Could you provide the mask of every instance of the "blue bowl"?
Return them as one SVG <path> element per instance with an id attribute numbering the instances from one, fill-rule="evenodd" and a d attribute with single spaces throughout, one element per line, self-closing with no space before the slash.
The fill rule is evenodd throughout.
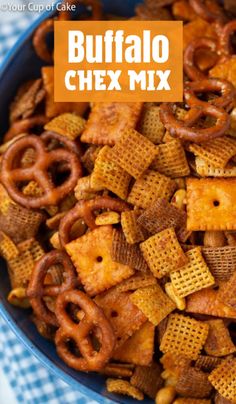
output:
<path id="1" fill-rule="evenodd" d="M 0 278 L 0 313 L 19 339 L 33 355 L 35 355 L 43 365 L 49 369 L 56 377 L 60 378 L 72 387 L 79 390 L 90 398 L 96 400 L 101 403 L 104 403 L 105 397 L 116 403 L 133 403 L 137 401 L 127 398 L 108 394 L 105 390 L 105 378 L 96 374 L 79 373 L 71 369 L 63 363 L 57 355 L 54 345 L 40 336 L 31 321 L 28 312 L 16 308 L 8 304 L 6 297 L 10 290 L 10 286 L 6 266 L 3 260 L 0 260 L 1 275 Z M 37 57 L 32 46 L 32 34 L 41 21 L 50 16 L 51 13 L 45 13 L 23 34 L 17 43 L 7 56 L 0 71 L 0 129 L 1 136 L 6 131 L 8 124 L 8 116 L 9 104 L 13 98 L 19 85 L 30 78 L 34 78 L 39 77 L 42 63 Z M 104 0 L 105 11 L 111 13 L 126 16 L 132 16 L 135 4 L 141 1 L 133 0 Z M 151 403 L 151 400 L 146 399 L 145 403 Z"/>

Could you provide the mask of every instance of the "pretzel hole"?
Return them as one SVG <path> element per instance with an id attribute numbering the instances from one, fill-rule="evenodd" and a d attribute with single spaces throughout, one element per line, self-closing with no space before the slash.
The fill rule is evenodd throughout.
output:
<path id="1" fill-rule="evenodd" d="M 70 176 L 71 170 L 69 165 L 67 161 L 55 161 L 49 166 L 47 171 L 52 181 L 55 186 L 59 186 L 63 184 L 68 178 Z"/>
<path id="2" fill-rule="evenodd" d="M 70 338 L 68 338 L 65 342 L 65 346 L 67 347 L 68 351 L 74 355 L 79 358 L 83 357 L 82 356 L 78 347 L 74 339 Z"/>

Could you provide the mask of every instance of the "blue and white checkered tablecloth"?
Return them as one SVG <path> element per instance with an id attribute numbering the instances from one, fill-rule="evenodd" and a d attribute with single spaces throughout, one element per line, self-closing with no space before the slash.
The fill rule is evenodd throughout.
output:
<path id="1" fill-rule="evenodd" d="M 67 385 L 61 380 L 59 380 L 51 374 L 41 365 L 37 359 L 30 354 L 16 337 L 2 318 L 0 316 L 0 366 L 5 373 L 14 391 L 17 402 L 25 404 L 71 404 L 75 403 L 80 404 L 96 404 L 96 402 L 86 397 L 77 390 L 73 389 Z M 0 65 L 8 50 L 12 47 L 22 32 L 31 24 L 34 19 L 38 17 L 37 13 L 24 12 L 18 13 L 1 11 L 1 6 L 10 0 L 0 0 Z M 12 2 L 19 3 L 27 0 L 11 0 Z M 50 0 L 44 0 L 45 3 Z"/>

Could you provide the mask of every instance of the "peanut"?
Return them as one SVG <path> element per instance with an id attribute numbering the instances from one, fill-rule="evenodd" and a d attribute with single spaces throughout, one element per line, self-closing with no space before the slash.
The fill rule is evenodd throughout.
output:
<path id="1" fill-rule="evenodd" d="M 159 390 L 156 396 L 155 403 L 158 404 L 171 404 L 175 398 L 176 392 L 173 386 L 168 386 Z"/>

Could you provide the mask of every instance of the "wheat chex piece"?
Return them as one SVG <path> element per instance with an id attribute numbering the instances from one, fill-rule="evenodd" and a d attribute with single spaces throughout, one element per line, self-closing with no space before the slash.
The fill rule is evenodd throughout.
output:
<path id="1" fill-rule="evenodd" d="M 157 281 L 155 277 L 149 272 L 150 273 L 144 273 L 138 272 L 134 274 L 134 275 L 127 279 L 123 281 L 119 284 L 116 286 L 116 290 L 122 292 L 129 291 L 133 291 L 137 289 L 157 284 Z"/>
<path id="2" fill-rule="evenodd" d="M 209 327 L 209 331 L 207 339 L 204 346 L 204 349 L 208 355 L 211 355 L 217 357 L 226 356 L 235 352 L 236 348 L 231 338 L 228 328 L 224 324 L 223 320 L 219 319 L 214 319 L 216 320 L 211 320 L 207 321 Z"/>
<path id="3" fill-rule="evenodd" d="M 102 226 L 82 236 L 66 245 L 66 250 L 70 257 L 78 273 L 80 279 L 87 293 L 91 296 L 93 296 L 119 283 L 123 280 L 128 278 L 134 274 L 134 269 L 128 266 L 113 261 L 111 256 L 112 248 L 113 229 L 112 226 Z"/>
<path id="4" fill-rule="evenodd" d="M 211 400 L 205 399 L 198 399 L 190 397 L 186 398 L 187 397 L 183 398 L 178 398 L 172 403 L 175 404 L 211 404 Z"/>
<path id="5" fill-rule="evenodd" d="M 41 71 L 43 82 L 43 86 L 46 91 L 46 104 L 45 113 L 48 118 L 52 118 L 61 114 L 68 112 L 73 112 L 78 114 L 82 116 L 88 107 L 89 104 L 86 102 L 54 102 L 54 66 L 44 66 Z"/>
<path id="6" fill-rule="evenodd" d="M 122 231 L 114 229 L 113 231 L 112 250 L 112 258 L 113 260 L 122 264 L 127 265 L 137 270 L 145 273 L 150 271 L 146 262 L 144 259 L 140 249 L 136 243 L 132 245 L 127 243 L 126 239 Z"/>
<path id="7" fill-rule="evenodd" d="M 36 235 L 38 231 L 39 227 L 42 222 L 44 218 L 44 214 L 38 211 L 30 210 L 23 207 L 14 203 L 10 203 L 8 207 L 6 215 L 0 215 L 0 229 L 13 240 L 13 242 L 17 244 L 24 240 L 30 239 Z"/>
<path id="8" fill-rule="evenodd" d="M 174 229 L 179 228 L 185 225 L 186 221 L 186 213 L 182 210 L 173 205 L 163 198 L 158 198 L 155 202 L 138 217 L 137 222 L 143 227 L 148 230 L 149 234 L 155 234 L 167 228 L 173 227 Z"/>
<path id="9" fill-rule="evenodd" d="M 159 233 L 156 234 L 145 241 L 140 245 L 141 250 L 146 261 L 148 265 L 154 276 L 160 279 L 165 275 L 171 272 L 184 265 L 188 262 L 188 258 L 184 253 L 179 243 L 173 228 L 168 228 Z"/>
<path id="10" fill-rule="evenodd" d="M 121 378 L 129 378 L 131 377 L 133 373 L 133 369 L 128 365 L 126 364 L 112 363 L 108 363 L 99 373 L 110 377 Z"/>
<path id="11" fill-rule="evenodd" d="M 158 198 L 165 198 L 169 200 L 174 192 L 176 186 L 175 182 L 171 179 L 155 171 L 151 170 L 147 170 L 134 184 L 128 197 L 128 202 L 138 207 L 145 209 L 149 208 Z"/>
<path id="12" fill-rule="evenodd" d="M 236 175 L 236 167 L 233 163 L 229 163 L 223 168 L 219 168 L 215 167 L 199 157 L 196 157 L 195 161 L 196 167 L 196 171 L 200 176 L 205 177 L 235 177 Z"/>
<path id="13" fill-rule="evenodd" d="M 236 265 L 236 246 L 225 246 L 223 247 L 202 247 L 202 253 L 205 260 L 208 266 L 216 281 L 227 281 L 232 276 L 235 271 Z"/>
<path id="14" fill-rule="evenodd" d="M 84 131 L 81 137 L 82 142 L 91 143 L 99 145 L 114 145 L 119 139 L 124 130 L 131 130 L 135 128 L 139 119 L 143 107 L 143 103 L 139 102 L 133 103 L 125 103 L 111 102 L 107 103 L 94 103 L 91 111 Z"/>
<path id="15" fill-rule="evenodd" d="M 189 178 L 187 181 L 187 229 L 195 231 L 210 230 L 232 230 L 236 229 L 236 212 L 234 208 L 236 201 L 236 179 L 216 179 L 218 178 L 210 179 L 211 178 L 203 179 Z"/>
<path id="16" fill-rule="evenodd" d="M 130 299 L 131 292 L 118 292 L 114 287 L 108 291 L 101 294 L 95 297 L 95 301 L 103 310 L 106 316 L 111 323 L 115 334 L 117 338 L 116 347 L 117 348 L 120 346 L 140 328 L 147 320 L 144 314 L 134 305 Z"/>
<path id="17" fill-rule="evenodd" d="M 159 151 L 157 157 L 152 161 L 151 168 L 158 171 L 160 173 L 173 178 L 179 177 L 183 177 L 189 175 L 190 170 L 186 156 L 185 151 L 179 139 L 174 139 L 166 143 L 159 145 L 158 149 Z"/>
<path id="18" fill-rule="evenodd" d="M 236 357 L 229 357 L 224 359 L 218 367 L 212 371 L 209 377 L 209 380 L 215 389 L 225 398 L 232 401 L 234 404 L 236 401 Z"/>
<path id="19" fill-rule="evenodd" d="M 158 144 L 162 142 L 163 135 L 164 137 L 165 128 L 160 119 L 160 114 L 159 116 L 160 108 L 161 107 L 153 105 L 144 109 L 140 122 L 139 127 L 139 132 L 150 140 L 153 144 Z"/>
<path id="20" fill-rule="evenodd" d="M 134 130 L 125 130 L 111 151 L 111 157 L 113 161 L 114 161 L 132 176 L 136 179 L 140 178 L 150 165 L 151 163 L 158 153 L 158 147 L 141 134 Z"/>
<path id="21" fill-rule="evenodd" d="M 14 258 L 19 255 L 19 251 L 17 247 L 13 241 L 4 233 L 1 230 L 0 233 L 0 255 L 7 261 L 8 261 Z"/>
<path id="22" fill-rule="evenodd" d="M 76 139 L 83 131 L 84 130 L 86 121 L 84 119 L 77 115 L 69 113 L 65 113 L 56 117 L 45 125 L 44 128 L 45 130 L 52 131 L 58 133 L 63 136 L 67 137 L 72 140 Z"/>
<path id="23" fill-rule="evenodd" d="M 218 291 L 218 299 L 222 302 L 223 302 L 232 308 L 236 310 L 236 271 L 234 271 L 233 275 L 230 277 L 228 281 L 222 283 Z"/>
<path id="24" fill-rule="evenodd" d="M 155 399 L 156 395 L 158 391 L 163 385 L 163 380 L 161 377 L 162 368 L 161 367 L 158 363 L 153 362 L 150 366 L 136 366 L 133 374 L 130 381 L 131 384 L 140 390 L 149 397 L 153 399 Z"/>
<path id="25" fill-rule="evenodd" d="M 199 355 L 195 363 L 195 367 L 200 369 L 206 372 L 210 372 L 214 369 L 221 363 L 222 359 L 220 358 L 210 356 L 206 355 Z"/>
<path id="26" fill-rule="evenodd" d="M 214 403 L 217 404 L 232 404 L 232 401 L 225 398 L 218 393 L 217 393 L 214 398 Z"/>
<path id="27" fill-rule="evenodd" d="M 236 140 L 228 136 L 222 136 L 211 140 L 203 144 L 189 144 L 189 150 L 199 157 L 203 159 L 208 163 L 214 167 L 220 168 L 224 168 L 229 161 L 236 153 Z"/>
<path id="28" fill-rule="evenodd" d="M 138 289 L 130 296 L 131 301 L 142 311 L 152 324 L 157 325 L 174 310 L 176 306 L 172 300 L 165 293 L 158 284 L 153 285 Z"/>
<path id="29" fill-rule="evenodd" d="M 136 365 L 147 366 L 152 362 L 154 350 L 154 345 L 155 327 L 151 322 L 147 321 L 129 338 L 117 349 L 114 352 L 112 356 L 115 360 L 123 362 L 131 363 Z"/>
<path id="30" fill-rule="evenodd" d="M 160 349 L 163 353 L 170 352 L 178 355 L 184 355 L 191 359 L 196 360 L 206 340 L 208 334 L 209 326 L 205 323 L 183 315 L 175 313 L 177 314 L 171 314 L 169 317 L 167 328 L 161 342 Z"/>
<path id="31" fill-rule="evenodd" d="M 177 383 L 175 387 L 177 393 L 185 397 L 204 398 L 208 398 L 210 395 L 212 390 L 212 386 L 208 379 L 208 374 L 199 369 L 192 367 L 188 367 L 182 371 L 178 379 Z"/>
<path id="32" fill-rule="evenodd" d="M 139 216 L 138 212 L 134 210 L 130 211 L 122 212 L 121 217 L 121 224 L 126 240 L 129 244 L 134 244 L 139 242 L 144 241 L 147 235 L 147 232 L 139 225 L 137 220 Z"/>
<path id="33" fill-rule="evenodd" d="M 106 380 L 106 385 L 107 391 L 111 393 L 115 393 L 129 396 L 137 400 L 143 400 L 144 396 L 142 392 L 135 387 L 131 385 L 128 381 L 117 379 L 111 379 L 111 378 Z"/>
<path id="34" fill-rule="evenodd" d="M 129 174 L 116 163 L 116 161 L 111 160 L 111 148 L 105 145 L 100 151 L 95 161 L 94 169 L 91 175 L 91 187 L 95 189 L 106 188 L 117 195 L 122 199 L 126 199 L 128 193 L 128 189 L 131 178 Z"/>
<path id="35" fill-rule="evenodd" d="M 185 297 L 197 291 L 207 287 L 211 286 L 216 282 L 210 271 L 201 253 L 201 247 L 197 247 L 185 253 L 188 259 L 188 263 L 181 268 L 175 271 L 170 274 L 172 284 L 174 289 L 176 293 L 179 297 Z"/>

